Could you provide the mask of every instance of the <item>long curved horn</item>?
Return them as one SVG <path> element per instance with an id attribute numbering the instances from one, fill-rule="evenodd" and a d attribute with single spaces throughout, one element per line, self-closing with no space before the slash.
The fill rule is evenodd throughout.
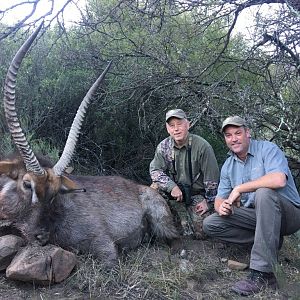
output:
<path id="1" fill-rule="evenodd" d="M 41 29 L 43 25 L 42 22 L 35 31 L 24 43 L 18 51 L 14 57 L 9 67 L 5 81 L 4 90 L 4 104 L 5 114 L 8 126 L 13 139 L 16 145 L 25 164 L 27 171 L 31 171 L 37 175 L 44 175 L 45 173 L 44 169 L 40 165 L 31 148 L 27 141 L 20 124 L 17 114 L 15 106 L 15 93 L 16 79 L 19 68 L 23 59 L 31 45 Z"/>
<path id="2" fill-rule="evenodd" d="M 62 154 L 59 160 L 53 168 L 54 174 L 60 176 L 66 168 L 70 162 L 73 155 L 80 131 L 83 120 L 88 106 L 97 89 L 101 83 L 105 76 L 111 65 L 110 61 L 108 65 L 105 69 L 89 90 L 84 98 L 81 103 L 74 119 Z"/>

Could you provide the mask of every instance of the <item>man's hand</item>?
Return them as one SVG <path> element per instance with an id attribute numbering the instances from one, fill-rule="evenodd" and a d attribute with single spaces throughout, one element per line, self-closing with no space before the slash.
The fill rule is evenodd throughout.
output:
<path id="1" fill-rule="evenodd" d="M 180 190 L 178 186 L 175 186 L 172 190 L 171 192 L 171 196 L 176 199 L 177 202 L 182 202 L 183 200 L 183 195 L 181 190 Z"/>
<path id="2" fill-rule="evenodd" d="M 240 207 L 240 204 L 241 194 L 238 190 L 238 186 L 232 190 L 227 200 L 229 204 L 236 205 L 234 206 Z"/>
<path id="3" fill-rule="evenodd" d="M 219 215 L 222 216 L 228 216 L 234 213 L 234 206 L 239 207 L 240 207 L 240 204 L 241 194 L 238 189 L 238 186 L 231 191 L 231 192 L 228 198 L 229 199 L 218 199 L 214 202 L 216 203 L 215 208 Z"/>
<path id="4" fill-rule="evenodd" d="M 201 216 L 209 210 L 208 203 L 207 205 L 207 200 L 205 199 L 199 203 L 195 206 L 195 211 L 198 215 L 199 212 L 200 216 Z"/>
<path id="5" fill-rule="evenodd" d="M 232 202 L 227 199 L 225 199 L 225 200 L 221 202 L 217 211 L 220 216 L 228 216 L 232 214 L 233 213 Z"/>

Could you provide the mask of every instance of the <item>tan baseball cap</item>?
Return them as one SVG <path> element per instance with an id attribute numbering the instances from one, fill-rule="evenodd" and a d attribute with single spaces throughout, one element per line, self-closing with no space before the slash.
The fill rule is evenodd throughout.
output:
<path id="1" fill-rule="evenodd" d="M 169 110 L 166 114 L 166 122 L 168 122 L 168 121 L 171 117 L 175 117 L 181 119 L 187 119 L 186 113 L 181 109 L 171 109 L 173 110 Z"/>
<path id="2" fill-rule="evenodd" d="M 223 121 L 221 131 L 223 132 L 226 126 L 231 125 L 240 127 L 243 126 L 247 126 L 245 119 L 242 118 L 238 116 L 231 116 L 227 118 Z"/>

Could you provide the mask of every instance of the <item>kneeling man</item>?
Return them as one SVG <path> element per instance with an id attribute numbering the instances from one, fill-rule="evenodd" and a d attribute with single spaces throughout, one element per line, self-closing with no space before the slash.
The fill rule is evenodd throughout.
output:
<path id="1" fill-rule="evenodd" d="M 244 119 L 238 116 L 228 117 L 223 123 L 222 130 L 230 155 L 225 162 L 222 168 L 220 182 L 215 202 L 215 213 L 204 220 L 203 229 L 206 234 L 223 241 L 241 244 L 253 243 L 250 260 L 250 273 L 248 277 L 235 283 L 231 290 L 241 295 L 250 295 L 257 292 L 266 287 L 277 288 L 277 283 L 274 272 L 276 268 L 278 252 L 283 242 L 283 236 L 292 234 L 300 229 L 300 198 L 285 156 L 278 146 L 268 141 L 260 141 L 251 139 L 250 131 Z"/>

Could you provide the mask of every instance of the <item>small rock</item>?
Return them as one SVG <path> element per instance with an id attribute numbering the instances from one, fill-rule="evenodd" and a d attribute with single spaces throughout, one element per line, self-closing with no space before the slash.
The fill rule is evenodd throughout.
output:
<path id="1" fill-rule="evenodd" d="M 187 273 L 191 272 L 195 269 L 194 268 L 192 264 L 189 260 L 185 259 L 180 259 L 179 264 L 179 268 L 182 272 Z"/>
<path id="2" fill-rule="evenodd" d="M 6 276 L 11 279 L 29 282 L 35 281 L 34 282 L 42 284 L 48 284 L 61 282 L 67 277 L 75 266 L 77 261 L 75 254 L 64 250 L 62 248 L 52 245 L 47 245 L 43 247 L 39 245 L 29 245 L 19 251 L 6 270 Z"/>
<path id="3" fill-rule="evenodd" d="M 222 269 L 220 271 L 221 273 L 226 275 L 227 274 L 231 273 L 233 271 L 231 269 L 227 267 L 228 268 Z"/>
<path id="4" fill-rule="evenodd" d="M 249 267 L 248 266 L 247 264 L 232 260 L 228 260 L 228 267 L 233 270 L 244 270 Z"/>
<path id="5" fill-rule="evenodd" d="M 0 237 L 0 271 L 4 270 L 8 267 L 15 255 L 18 251 L 25 243 L 25 242 L 21 237 L 13 235 L 6 235 Z"/>
<path id="6" fill-rule="evenodd" d="M 198 289 L 199 283 L 198 281 L 191 278 L 190 277 L 187 281 L 187 288 L 192 291 L 194 291 Z"/>
<path id="7" fill-rule="evenodd" d="M 182 249 L 180 253 L 180 257 L 183 259 L 186 259 L 187 257 L 187 251 L 184 249 Z"/>

